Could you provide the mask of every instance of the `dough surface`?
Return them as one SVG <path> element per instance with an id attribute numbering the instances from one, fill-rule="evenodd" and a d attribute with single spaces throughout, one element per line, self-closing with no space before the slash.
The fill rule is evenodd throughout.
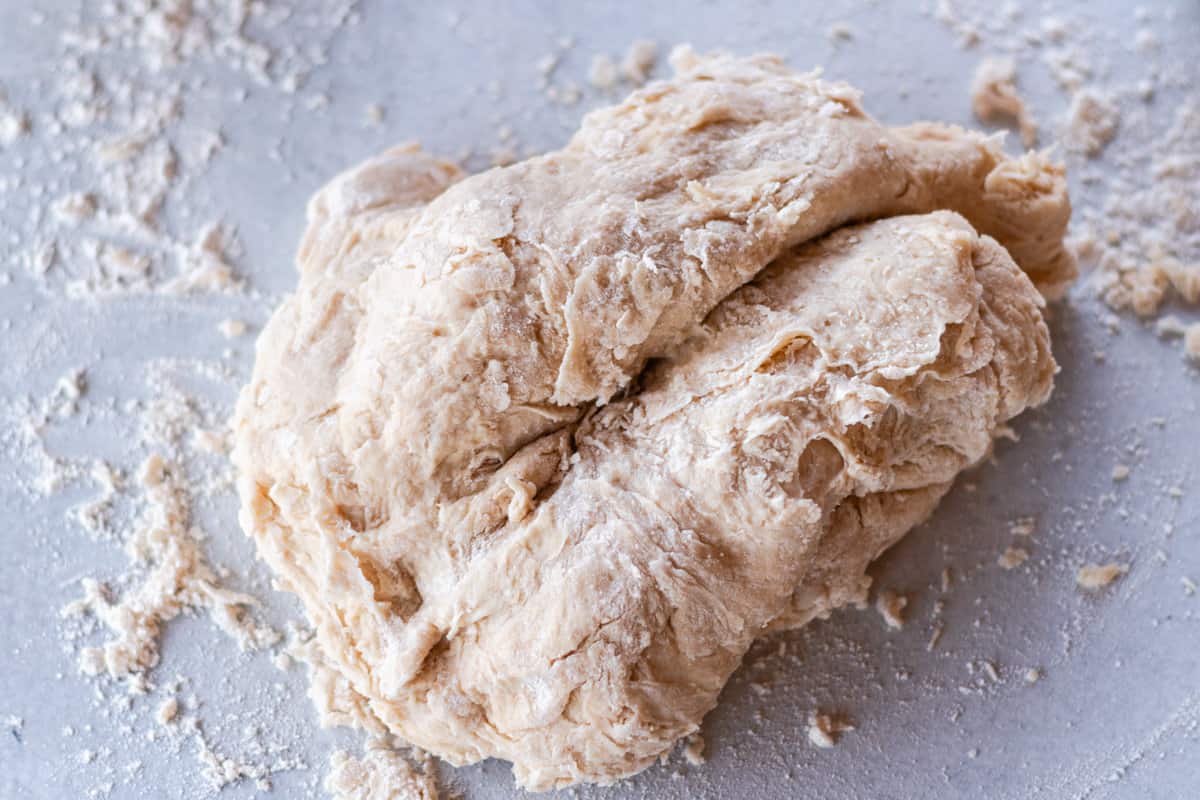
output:
<path id="1" fill-rule="evenodd" d="M 1054 368 L 1039 290 L 1054 297 L 1074 278 L 1074 264 L 1062 241 L 1069 213 L 1063 173 L 1036 152 L 1011 160 L 989 138 L 938 124 L 886 129 L 864 113 L 852 88 L 792 73 L 775 58 L 702 57 L 677 52 L 675 78 L 650 84 L 619 105 L 591 113 L 564 150 L 470 177 L 412 147 L 396 148 L 338 177 L 314 197 L 298 259 L 302 279 L 259 339 L 254 377 L 238 402 L 235 451 L 244 526 L 284 586 L 302 599 L 324 658 L 369 708 L 370 721 L 458 765 L 493 756 L 512 761 L 518 781 L 534 789 L 617 779 L 642 769 L 697 726 L 754 639 L 864 599 L 867 564 L 930 513 L 957 473 L 982 459 L 1005 421 L 1048 397 Z"/>

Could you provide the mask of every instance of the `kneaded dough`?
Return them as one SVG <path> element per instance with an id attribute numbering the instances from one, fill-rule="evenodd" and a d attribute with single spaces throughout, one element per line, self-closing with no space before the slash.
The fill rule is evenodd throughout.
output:
<path id="1" fill-rule="evenodd" d="M 645 767 L 698 725 L 754 639 L 864 599 L 867 563 L 930 513 L 957 473 L 987 455 L 994 433 L 1016 413 L 1047 398 L 1054 370 L 1040 293 L 1059 294 L 1075 273 L 1062 239 L 1069 213 L 1063 171 L 1036 153 L 1010 160 L 988 138 L 944 125 L 885 128 L 866 115 L 853 88 L 790 72 L 775 58 L 702 57 L 680 50 L 674 79 L 652 83 L 616 106 L 591 113 L 565 149 L 471 177 L 411 146 L 394 149 L 335 179 L 313 198 L 299 258 L 301 281 L 259 338 L 254 376 L 238 402 L 235 451 L 244 526 L 283 585 L 302 599 L 325 661 L 361 696 L 368 722 L 459 765 L 492 756 L 508 759 L 522 785 L 536 789 L 618 779 Z"/>

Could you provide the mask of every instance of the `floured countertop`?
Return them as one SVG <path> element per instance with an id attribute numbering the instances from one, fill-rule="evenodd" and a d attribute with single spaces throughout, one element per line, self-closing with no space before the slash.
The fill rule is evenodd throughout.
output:
<path id="1" fill-rule="evenodd" d="M 474 171 L 561 145 L 585 112 L 664 72 L 673 44 L 773 53 L 864 89 L 866 108 L 887 124 L 933 119 L 972 125 L 972 83 L 981 113 L 1017 116 L 1009 88 L 1026 102 L 1025 132 L 1066 160 L 1071 175 L 1075 239 L 1088 274 L 1051 313 L 1058 386 L 1049 405 L 1021 418 L 992 461 L 964 476 L 933 518 L 880 561 L 872 605 L 758 644 L 701 731 L 665 763 L 615 787 L 561 793 L 591 798 L 1191 797 L 1200 790 L 1200 365 L 1186 350 L 1199 345 L 1200 237 L 1200 7 L 1193 3 L 984 3 L 974 0 L 670 5 L 513 3 L 505 9 L 320 0 L 291 3 L 0 3 L 0 500 L 9 526 L 0 576 L 0 798 L 323 797 L 333 751 L 362 756 L 360 734 L 320 729 L 306 693 L 304 621 L 290 596 L 275 592 L 237 523 L 224 424 L 252 364 L 254 336 L 296 279 L 292 264 L 308 196 L 337 171 L 394 143 L 412 139 Z M 515 797 L 508 765 L 492 762 L 460 770 L 436 768 L 442 796 Z M 120 601 L 139 591 L 163 599 L 161 632 L 122 617 Z M 378 753 L 361 762 L 335 757 L 336 789 L 352 792 L 363 769 L 399 768 Z"/>

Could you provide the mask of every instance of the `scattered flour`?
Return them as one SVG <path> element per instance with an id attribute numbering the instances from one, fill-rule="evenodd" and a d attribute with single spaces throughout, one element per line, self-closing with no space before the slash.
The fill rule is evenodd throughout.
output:
<path id="1" fill-rule="evenodd" d="M 150 455 L 139 470 L 138 481 L 145 498 L 145 506 L 124 546 L 133 566 L 149 568 L 140 584 L 115 601 L 106 585 L 92 578 L 82 579 L 83 596 L 61 609 L 64 617 L 93 614 L 107 625 L 113 637 L 100 647 L 84 647 L 79 654 L 80 670 L 89 675 L 105 673 L 112 677 L 144 681 L 144 673 L 158 663 L 158 641 L 163 625 L 187 609 L 204 609 L 221 629 L 233 637 L 242 649 L 257 649 L 274 644 L 280 638 L 277 632 L 256 623 L 244 610 L 256 604 L 254 597 L 224 589 L 201 551 L 199 534 L 191 525 L 191 510 L 180 464 L 168 464 L 158 453 Z"/>

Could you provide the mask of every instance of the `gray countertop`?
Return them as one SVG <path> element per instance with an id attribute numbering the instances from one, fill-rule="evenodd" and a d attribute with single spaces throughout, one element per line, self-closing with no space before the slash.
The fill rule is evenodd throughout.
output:
<path id="1" fill-rule="evenodd" d="M 195 58 L 153 74 L 134 50 L 64 44 L 64 31 L 80 30 L 102 4 L 0 0 L 0 89 L 31 117 L 31 133 L 0 149 L 0 345 L 0 506 L 5 510 L 0 563 L 0 798 L 183 798 L 212 794 L 187 737 L 149 734 L 165 686 L 180 675 L 215 750 L 307 765 L 272 775 L 274 797 L 318 796 L 328 751 L 358 742 L 352 734 L 317 729 L 302 670 L 277 671 L 268 652 L 242 653 L 204 617 L 184 616 L 167 626 L 152 693 L 128 699 L 121 687 L 77 674 L 76 649 L 58 609 L 79 595 L 79 577 L 114 578 L 128 569 L 118 543 L 89 539 L 70 514 L 96 491 L 85 475 L 48 494 L 34 487 L 42 457 L 21 422 L 70 370 L 84 368 L 88 385 L 78 413 L 53 420 L 41 438 L 46 452 L 72 465 L 96 456 L 133 470 L 148 450 L 128 401 L 150 402 L 175 382 L 202 399 L 200 412 L 215 423 L 229 408 L 253 361 L 253 335 L 295 279 L 291 264 L 308 195 L 334 172 L 397 141 L 413 139 L 448 157 L 474 150 L 471 166 L 483 168 L 493 148 L 539 151 L 562 144 L 585 109 L 606 99 L 586 82 L 593 53 L 621 55 L 635 38 L 658 42 L 661 76 L 670 45 L 779 52 L 797 69 L 818 65 L 865 90 L 867 109 L 889 124 L 928 118 L 970 124 L 969 77 L 983 55 L 1011 48 L 1054 7 L 1092 63 L 1095 83 L 1133 85 L 1164 63 L 1193 77 L 1189 88 L 1164 88 L 1148 106 L 1149 119 L 1165 126 L 1178 103 L 1197 100 L 1200 4 L 1146 2 L 1141 13 L 1121 2 L 1009 4 L 1020 13 L 988 12 L 978 3 L 802 2 L 360 3 L 357 19 L 325 32 L 329 3 L 305 2 L 258 36 L 278 50 L 267 87 L 223 59 Z M 707 763 L 692 766 L 679 756 L 611 789 L 580 788 L 578 797 L 913 798 L 917 797 L 1176 798 L 1200 796 L 1200 595 L 1189 595 L 1184 580 L 1200 581 L 1200 372 L 1131 316 L 1110 332 L 1106 310 L 1083 285 L 1053 311 L 1054 350 L 1063 368 L 1051 403 L 1017 421 L 1018 442 L 1001 442 L 993 460 L 964 476 L 934 517 L 880 560 L 876 583 L 910 597 L 905 629 L 889 632 L 876 612 L 846 611 L 756 648 L 704 724 Z M 230 258 L 248 288 L 240 293 L 71 295 L 77 232 L 60 228 L 42 209 L 67 192 L 96 188 L 75 129 L 56 130 L 50 116 L 64 114 L 64 50 L 77 53 L 103 84 L 109 74 L 184 81 L 180 117 L 168 134 L 185 164 L 202 132 L 219 130 L 225 146 L 167 197 L 163 226 L 184 236 L 212 218 L 237 231 Z M 274 591 L 236 522 L 236 497 L 220 490 L 196 507 L 212 561 L 231 570 L 228 582 L 263 598 L 262 616 L 279 626 L 299 613 L 293 600 Z M 1050 143 L 1067 103 L 1038 47 L 1019 56 L 1020 81 Z M 506 764 L 490 762 L 440 775 L 470 799 L 518 796 Z M 1072 177 L 1076 208 L 1100 208 L 1106 161 L 1144 145 L 1121 135 L 1103 158 Z M 829 750 L 807 741 L 807 716 L 817 710 L 835 712 L 856 726 Z M 1103 592 L 1083 593 L 1074 584 L 1081 563 L 1128 562 L 1130 572 Z M 539 83 L 538 59 L 562 51 L 551 82 L 585 89 L 578 105 L 549 102 Z M 43 277 L 30 274 L 26 254 L 52 232 L 60 258 Z M 980 21 L 980 43 L 960 47 L 963 31 L 934 14 L 939 5 Z M 1027 546 L 1031 560 L 1011 571 L 995 564 L 1006 545 Z M 226 341 L 216 327 L 227 317 L 249 321 L 251 335 Z M 1152 59 L 1133 45 L 1137 29 L 1152 30 L 1161 43 Z M 294 63 L 307 68 L 293 93 L 278 80 Z M 221 790 L 230 800 L 260 793 L 251 780 Z M 1014 536 L 1010 523 L 1036 516 L 1032 539 Z M 1127 481 L 1111 480 L 1118 462 L 1133 468 Z M 836 23 L 848 24 L 849 39 L 830 35 Z"/>

